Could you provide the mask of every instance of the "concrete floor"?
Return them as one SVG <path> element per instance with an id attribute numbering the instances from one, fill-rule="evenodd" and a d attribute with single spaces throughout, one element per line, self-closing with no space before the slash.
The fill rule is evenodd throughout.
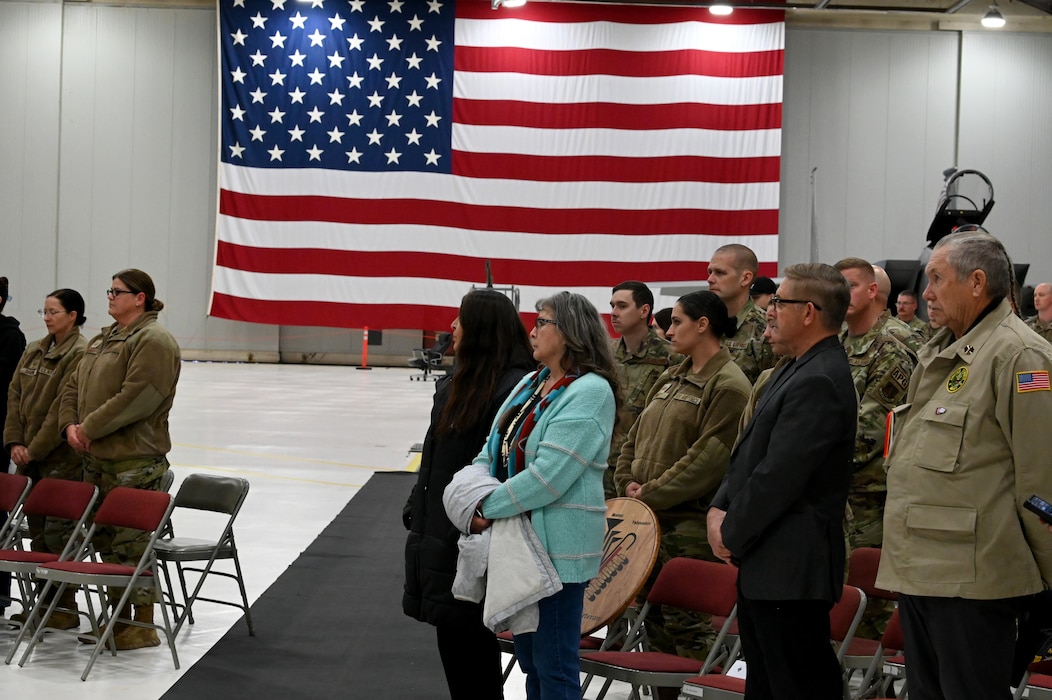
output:
<path id="1" fill-rule="evenodd" d="M 239 517 L 237 533 L 250 601 L 259 597 L 332 520 L 376 470 L 397 471 L 412 468 L 411 446 L 422 441 L 428 424 L 434 383 L 409 380 L 411 369 L 381 368 L 366 371 L 330 366 L 202 363 L 186 362 L 183 368 L 170 423 L 174 446 L 169 458 L 176 476 L 173 494 L 184 476 L 196 472 L 242 476 L 251 482 L 251 490 Z M 86 700 L 146 700 L 159 697 L 219 640 L 241 615 L 235 609 L 203 603 L 195 609 L 196 625 L 184 627 L 176 642 L 182 668 L 176 672 L 166 646 L 100 657 L 86 683 L 78 679 L 91 651 L 65 635 L 48 639 L 23 668 L 0 665 L 0 684 L 6 696 L 34 699 L 76 697 Z M 179 535 L 206 536 L 215 523 L 205 517 L 176 520 Z M 506 686 L 506 700 L 525 698 L 522 676 L 515 672 Z M 0 652 L 8 652 L 16 634 L 0 624 Z M 606 696 L 612 700 L 628 698 L 627 686 L 616 687 Z M 274 528 L 277 513 L 294 513 Z M 267 548 L 252 546 L 265 531 Z M 447 697 L 444 685 L 431 698 Z M 598 683 L 587 694 L 594 698 Z"/>

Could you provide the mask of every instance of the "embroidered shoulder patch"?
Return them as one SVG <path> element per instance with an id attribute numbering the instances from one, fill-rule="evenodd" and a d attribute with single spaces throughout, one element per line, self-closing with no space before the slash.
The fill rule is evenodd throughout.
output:
<path id="1" fill-rule="evenodd" d="M 949 377 L 946 383 L 946 388 L 949 393 L 955 393 L 961 389 L 966 383 L 968 376 L 968 368 L 963 366 L 957 368 Z"/>
<path id="2" fill-rule="evenodd" d="M 1036 391 L 1050 391 L 1049 371 L 1045 370 L 1038 371 L 1016 372 L 1016 387 L 1017 393 L 1026 393 Z"/>

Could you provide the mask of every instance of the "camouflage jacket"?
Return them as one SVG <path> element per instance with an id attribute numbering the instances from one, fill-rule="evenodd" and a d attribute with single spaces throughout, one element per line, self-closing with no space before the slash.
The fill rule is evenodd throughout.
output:
<path id="1" fill-rule="evenodd" d="M 657 336 L 656 332 L 651 328 L 639 351 L 633 354 L 629 352 L 623 338 L 612 341 L 615 363 L 621 388 L 621 401 L 618 411 L 618 420 L 614 430 L 607 464 L 612 468 L 616 466 L 620 451 L 629 431 L 646 404 L 646 398 L 651 388 L 664 371 L 669 367 L 679 364 L 685 358 L 673 352 L 671 344 Z"/>
<path id="2" fill-rule="evenodd" d="M 920 348 L 926 341 L 922 341 L 920 335 L 907 323 L 891 315 L 890 310 L 885 309 L 881 315 L 877 319 L 875 326 L 883 328 L 885 333 L 893 336 L 903 343 L 916 355 Z"/>
<path id="3" fill-rule="evenodd" d="M 774 366 L 776 358 L 770 344 L 762 337 L 766 324 L 766 314 L 750 298 L 736 316 L 738 328 L 734 336 L 724 339 L 723 344 L 735 362 L 743 371 L 750 383 L 754 383 L 761 372 Z"/>
<path id="4" fill-rule="evenodd" d="M 1025 320 L 1025 323 L 1039 335 L 1048 342 L 1052 343 L 1052 322 L 1046 323 L 1041 322 L 1039 316 L 1036 315 Z"/>
<path id="5" fill-rule="evenodd" d="M 898 338 L 904 323 L 893 319 L 894 325 L 879 320 L 868 332 L 852 338 L 844 329 L 840 335 L 840 340 L 846 351 L 859 401 L 858 422 L 854 463 L 855 472 L 850 488 L 851 492 L 879 492 L 887 490 L 883 462 L 883 451 L 888 412 L 903 402 L 916 361 L 916 354 Z"/>
<path id="6" fill-rule="evenodd" d="M 922 345 L 928 341 L 933 336 L 933 330 L 928 322 L 923 321 L 920 317 L 915 316 L 906 324 L 913 329 L 915 335 L 919 337 Z"/>

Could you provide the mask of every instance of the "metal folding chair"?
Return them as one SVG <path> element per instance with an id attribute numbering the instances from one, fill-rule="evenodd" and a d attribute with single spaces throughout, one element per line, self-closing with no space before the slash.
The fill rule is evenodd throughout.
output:
<path id="1" fill-rule="evenodd" d="M 242 478 L 215 476 L 203 474 L 192 474 L 183 481 L 175 498 L 175 508 L 209 511 L 229 515 L 225 526 L 216 540 L 181 537 L 167 536 L 157 541 L 155 547 L 165 581 L 164 598 L 177 617 L 175 629 L 177 635 L 185 621 L 194 624 L 192 608 L 195 602 L 204 601 L 239 608 L 244 612 L 250 636 L 254 636 L 254 628 L 234 535 L 233 525 L 249 490 L 249 482 Z M 242 602 L 202 597 L 200 593 L 205 580 L 210 574 L 236 580 Z M 183 603 L 177 603 L 168 562 L 174 563 L 181 587 Z M 216 570 L 212 566 L 220 559 L 233 560 L 234 573 Z M 198 572 L 199 577 L 192 593 L 188 594 L 185 572 Z M 186 563 L 205 562 L 203 567 L 186 567 Z"/>
<path id="2" fill-rule="evenodd" d="M 96 644 L 81 677 L 82 681 L 86 679 L 103 648 L 109 645 L 112 654 L 116 656 L 116 648 L 112 641 L 117 622 L 135 626 L 152 628 L 164 632 L 176 670 L 180 667 L 166 605 L 161 605 L 163 626 L 119 617 L 119 612 L 125 609 L 135 588 L 156 587 L 156 556 L 154 545 L 174 506 L 173 498 L 168 493 L 119 486 L 107 495 L 96 515 L 87 537 L 74 560 L 54 562 L 37 567 L 35 576 L 45 584 L 7 659 L 9 664 L 28 630 L 35 630 L 18 666 L 23 666 L 41 639 L 48 620 L 68 586 L 87 588 L 109 586 L 124 587 L 124 593 L 114 608 L 115 612 L 111 618 L 103 605 L 102 615 L 107 624 L 104 632 L 100 630 L 91 595 L 87 596 L 89 609 L 88 614 Z M 84 560 L 93 552 L 91 540 L 100 525 L 134 529 L 148 533 L 148 541 L 138 562 L 133 566 Z M 49 591 L 54 588 L 56 592 L 44 610 Z"/>
<path id="3" fill-rule="evenodd" d="M 98 494 L 98 488 L 92 484 L 49 478 L 44 478 L 35 485 L 17 510 L 17 517 L 10 525 L 7 546 L 0 550 L 0 571 L 10 572 L 17 580 L 23 610 L 30 611 L 36 599 L 35 588 L 32 578 L 38 566 L 51 562 L 72 559 L 83 543 L 85 523 Z M 75 524 L 61 553 L 27 551 L 22 548 L 20 525 L 29 516 L 69 520 Z M 17 479 L 29 481 L 28 477 L 2 474 Z M 15 482 L 3 479 L 9 485 Z"/>
<path id="4" fill-rule="evenodd" d="M 736 587 L 737 569 L 729 565 L 685 558 L 673 558 L 663 566 L 637 618 L 629 632 L 625 650 L 635 646 L 632 640 L 643 637 L 642 625 L 651 606 L 666 605 L 722 617 L 726 619 L 705 662 L 660 652 L 644 651 L 603 651 L 583 654 L 581 658 L 581 671 L 608 679 L 629 683 L 633 688 L 631 697 L 639 697 L 638 688 L 642 686 L 679 688 L 687 678 L 712 672 L 723 656 L 722 648 L 728 629 L 736 614 Z"/>
<path id="5" fill-rule="evenodd" d="M 843 670 L 844 654 L 855 632 L 864 612 L 866 604 L 866 595 L 861 589 L 844 584 L 841 599 L 830 609 L 830 640 L 838 644 L 837 660 Z M 737 700 L 744 697 L 746 680 L 724 674 L 703 675 L 685 680 L 680 697 L 693 698 L 698 697 L 711 698 L 715 700 Z M 843 689 L 843 696 L 846 700 L 851 697 L 845 678 Z M 806 674 L 808 669 L 801 669 L 801 674 Z"/>
<path id="6" fill-rule="evenodd" d="M 29 493 L 32 483 L 30 478 L 23 475 L 10 474 L 6 472 L 0 472 L 0 511 L 7 512 L 7 517 L 0 527 L 0 547 L 9 547 L 19 531 L 20 513 L 22 505 Z"/>

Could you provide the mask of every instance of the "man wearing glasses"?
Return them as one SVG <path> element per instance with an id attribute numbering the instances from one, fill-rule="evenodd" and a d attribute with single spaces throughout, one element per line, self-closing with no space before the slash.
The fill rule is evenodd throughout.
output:
<path id="1" fill-rule="evenodd" d="M 851 298 L 848 286 L 840 272 L 826 264 L 790 265 L 766 312 L 772 350 L 788 357 L 767 382 L 751 420 L 744 426 L 731 457 L 730 468 L 707 513 L 711 549 L 722 559 L 738 567 L 738 619 L 744 654 L 748 660 L 747 697 L 760 700 L 835 699 L 843 697 L 840 668 L 830 644 L 829 611 L 842 592 L 845 563 L 843 523 L 855 436 L 857 405 L 849 365 L 837 336 Z"/>

